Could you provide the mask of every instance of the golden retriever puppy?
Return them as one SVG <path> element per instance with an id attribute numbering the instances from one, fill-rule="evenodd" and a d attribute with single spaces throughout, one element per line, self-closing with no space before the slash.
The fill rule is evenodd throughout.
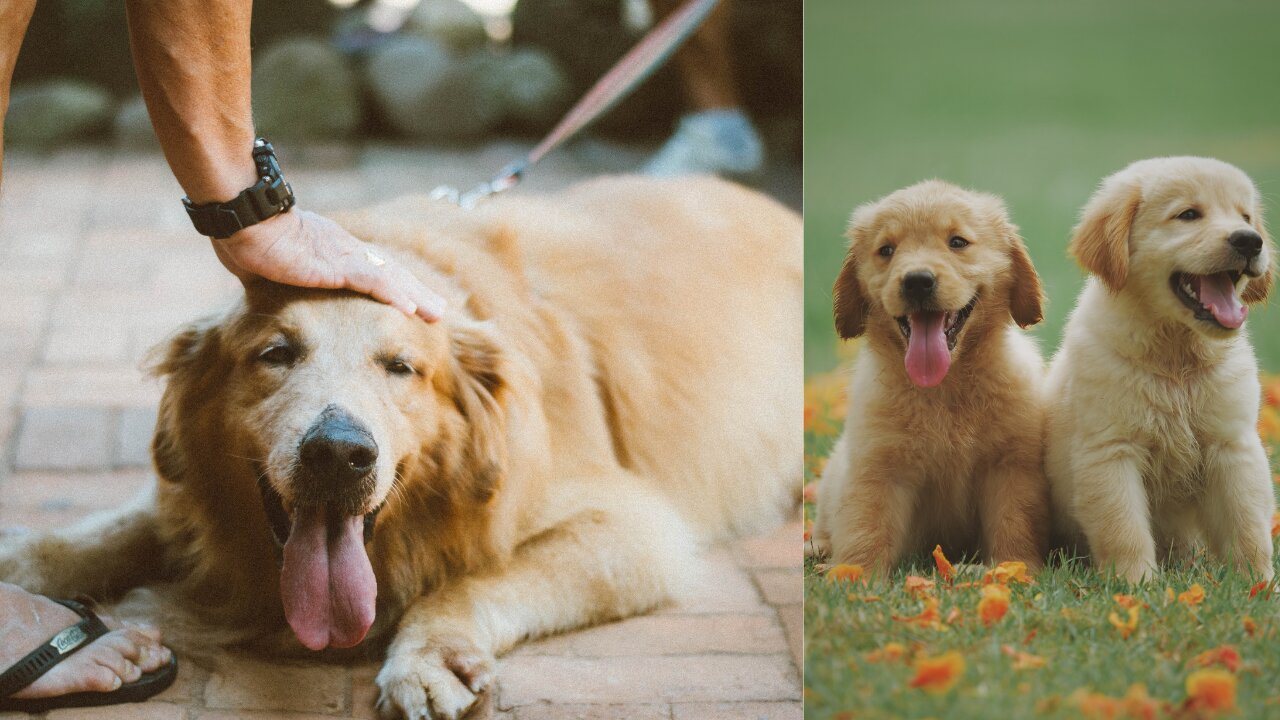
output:
<path id="1" fill-rule="evenodd" d="M 1271 287 L 1274 250 L 1266 236 L 1258 191 L 1245 173 L 1221 160 L 1176 156 L 1140 161 L 1107 178 L 1085 207 L 1068 249 L 1091 274 L 1065 329 L 1062 345 L 1049 370 L 1046 469 L 1052 488 L 1058 532 L 1068 544 L 1085 540 L 1096 565 L 1134 582 L 1148 578 L 1169 551 L 1185 551 L 1203 538 L 1213 554 L 1263 578 L 1272 578 L 1270 524 L 1275 505 L 1267 458 L 1256 429 L 1261 395 L 1256 362 L 1244 326 L 1249 304 L 1263 301 Z"/>
<path id="2" fill-rule="evenodd" d="M 848 235 L 852 242 L 834 290 L 835 325 L 842 338 L 867 337 L 852 370 L 847 421 L 820 480 L 811 551 L 885 572 L 906 556 L 940 544 L 953 555 L 979 554 L 991 561 L 1018 560 L 1040 568 L 1047 534 L 1048 489 L 1042 472 L 1040 383 L 1044 366 L 1034 343 L 1018 329 L 1041 320 L 1042 290 L 1023 241 L 998 198 L 932 179 L 900 190 L 855 210 Z"/>
<path id="3" fill-rule="evenodd" d="M 527 639 L 643 612 L 671 599 L 695 571 L 695 544 L 776 524 L 798 502 L 802 404 L 802 237 L 797 215 L 758 193 L 713 179 L 658 180 L 596 180 L 552 197 L 500 197 L 467 211 L 445 203 L 410 198 L 339 218 L 347 229 L 400 260 L 451 303 L 443 321 L 430 325 L 356 294 L 261 285 L 224 314 L 188 326 L 165 349 L 158 370 L 168 379 L 152 447 L 158 486 L 143 506 L 71 531 L 22 541 L 0 553 L 0 576 L 42 593 L 112 596 L 137 585 L 155 585 L 198 625 L 201 640 L 248 643 L 286 650 L 349 648 L 387 653 L 377 681 L 385 717 L 457 718 L 489 694 L 496 655 Z"/>

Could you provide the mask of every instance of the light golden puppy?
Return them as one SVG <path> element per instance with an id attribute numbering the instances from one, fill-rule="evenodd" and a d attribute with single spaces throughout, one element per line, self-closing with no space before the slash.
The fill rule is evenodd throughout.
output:
<path id="1" fill-rule="evenodd" d="M 1096 565 L 1135 582 L 1148 578 L 1169 551 L 1185 551 L 1203 537 L 1213 554 L 1263 578 L 1272 578 L 1270 523 L 1275 506 L 1268 464 L 1257 430 L 1260 396 L 1257 366 L 1244 326 L 1249 304 L 1263 301 L 1271 287 L 1274 250 L 1265 233 L 1259 194 L 1245 173 L 1221 160 L 1176 156 L 1140 161 L 1107 178 L 1085 207 L 1068 249 L 1093 276 L 1087 280 L 1049 373 L 1050 410 L 1046 438 L 1046 469 L 1052 484 L 1057 527 L 1066 542 L 1085 540 Z"/>
<path id="2" fill-rule="evenodd" d="M 841 338 L 868 337 L 851 373 L 848 419 L 821 478 L 811 551 L 886 571 L 907 555 L 941 544 L 951 555 L 978 554 L 992 561 L 1019 560 L 1036 569 L 1041 565 L 1047 531 L 1048 490 L 1042 472 L 1040 395 L 1042 360 L 1032 341 L 1018 330 L 1041 320 L 1042 290 L 1024 244 L 999 198 L 931 179 L 856 209 L 849 230 L 851 246 L 835 287 L 835 323 Z"/>
<path id="3" fill-rule="evenodd" d="M 148 584 L 191 618 L 162 624 L 169 636 L 190 622 L 203 642 L 252 643 L 295 653 L 334 647 L 387 654 L 377 681 L 385 717 L 456 718 L 492 694 L 496 655 L 527 639 L 646 611 L 674 597 L 696 569 L 696 543 L 775 524 L 798 501 L 802 403 L 802 243 L 799 217 L 762 195 L 713 179 L 656 180 L 597 180 L 552 197 L 500 197 L 467 211 L 445 203 L 408 198 L 339 219 L 351 232 L 396 257 L 451 302 L 444 321 L 429 325 L 359 295 L 259 286 L 226 313 L 185 328 L 168 347 L 158 369 L 168 378 L 153 445 L 158 487 L 141 506 L 66 532 L 27 539 L 0 551 L 0 576 L 42 593 L 114 595 Z"/>

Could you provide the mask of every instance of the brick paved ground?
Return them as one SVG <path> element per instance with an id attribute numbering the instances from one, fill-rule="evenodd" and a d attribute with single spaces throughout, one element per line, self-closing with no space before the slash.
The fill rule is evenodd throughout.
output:
<path id="1" fill-rule="evenodd" d="M 217 263 L 207 243 L 194 235 L 176 199 L 181 194 L 159 157 L 85 149 L 7 158 L 0 202 L 0 527 L 52 528 L 119 503 L 151 482 L 147 448 L 160 387 L 138 369 L 148 349 L 181 323 L 217 307 L 237 293 L 236 283 Z M 798 521 L 775 532 L 712 550 L 704 584 L 693 599 L 658 613 L 525 645 L 501 660 L 497 717 L 536 720 L 570 718 L 703 720 L 800 718 L 801 564 Z M 148 704 L 50 713 L 49 720 L 136 718 L 140 720 L 373 717 L 375 665 L 296 667 L 237 657 L 213 671 L 185 663 L 176 686 Z M 433 151 L 387 147 L 311 149 L 284 154 L 291 180 L 306 206 L 319 210 L 353 207 L 399 193 L 428 190 L 444 181 L 469 186 L 517 155 L 520 145 L 500 143 L 472 151 Z M 558 188 L 585 174 L 626 171 L 643 156 L 636 152 L 587 141 L 551 158 L 530 177 L 527 190 Z M 766 187 L 796 208 L 799 202 L 798 169 L 786 166 L 770 175 Z"/>

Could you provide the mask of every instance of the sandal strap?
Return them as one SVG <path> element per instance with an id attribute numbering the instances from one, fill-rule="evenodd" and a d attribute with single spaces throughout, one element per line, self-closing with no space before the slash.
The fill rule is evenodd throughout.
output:
<path id="1" fill-rule="evenodd" d="M 7 698 L 30 685 L 68 657 L 110 631 L 96 614 L 81 603 L 69 600 L 53 600 L 81 616 L 81 621 L 60 631 L 49 640 L 0 674 L 0 699 Z"/>

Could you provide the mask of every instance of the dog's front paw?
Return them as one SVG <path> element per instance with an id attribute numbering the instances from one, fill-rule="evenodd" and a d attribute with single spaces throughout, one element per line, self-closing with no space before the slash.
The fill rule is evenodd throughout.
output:
<path id="1" fill-rule="evenodd" d="M 495 662 L 492 656 L 469 643 L 455 642 L 427 648 L 418 654 L 402 652 L 390 656 L 375 680 L 381 692 L 377 707 L 383 720 L 456 720 L 463 717 L 474 718 L 486 717 L 491 703 L 489 689 L 493 683 Z"/>

